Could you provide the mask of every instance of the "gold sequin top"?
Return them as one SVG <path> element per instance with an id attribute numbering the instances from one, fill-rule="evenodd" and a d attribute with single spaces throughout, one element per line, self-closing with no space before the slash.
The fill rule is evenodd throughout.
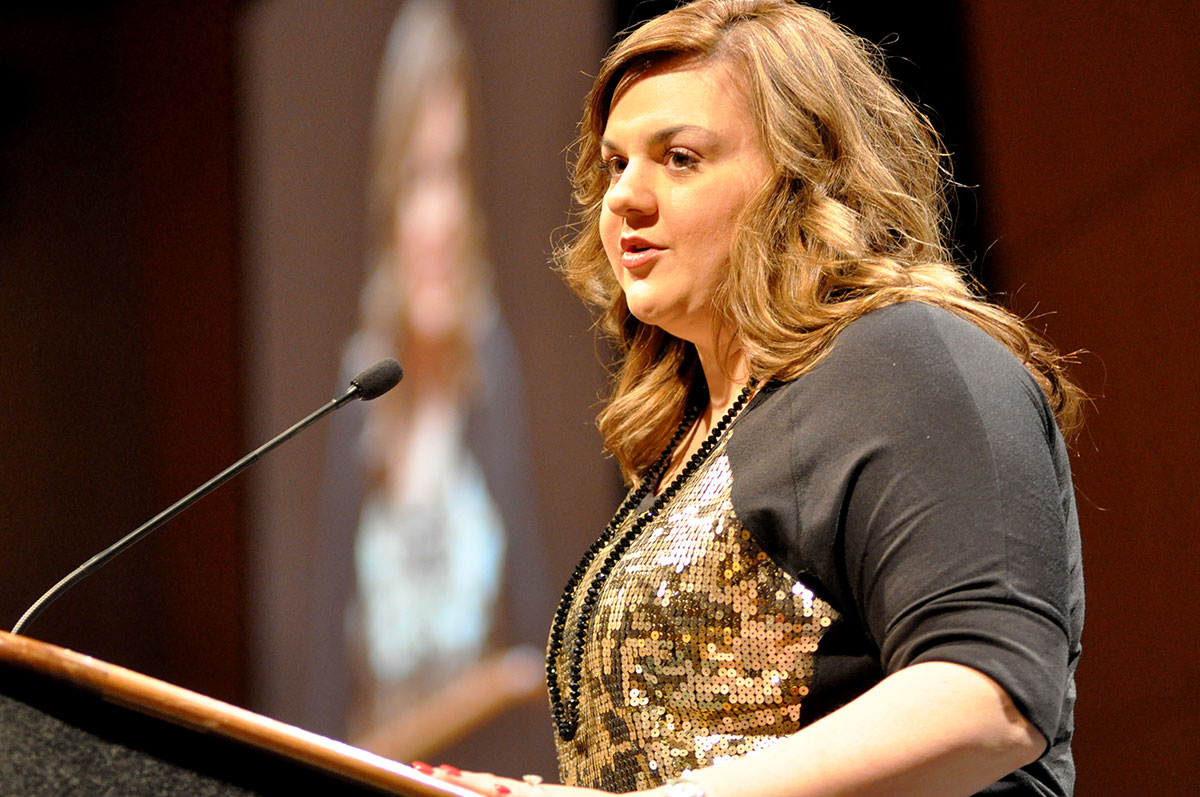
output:
<path id="1" fill-rule="evenodd" d="M 621 792 L 657 786 L 674 775 L 769 745 L 845 705 L 897 670 L 926 661 L 952 662 L 978 669 L 996 681 L 1051 745 L 1038 761 L 1004 778 L 1004 794 L 1070 795 L 1074 776 L 1070 747 L 1084 601 L 1079 531 L 1067 450 L 1042 391 L 1018 358 L 974 324 L 937 307 L 910 301 L 874 311 L 849 324 L 817 367 L 794 381 L 765 385 L 710 454 L 651 518 L 621 517 L 626 528 L 645 522 L 598 592 L 588 593 L 605 553 L 594 556 L 563 619 L 555 688 L 579 696 L 574 739 L 558 744 L 564 782 Z M 582 645 L 573 645 L 579 606 L 597 600 Z"/>
<path id="2" fill-rule="evenodd" d="M 800 715 L 813 672 L 814 653 L 823 634 L 837 616 L 832 607 L 781 569 L 757 544 L 735 515 L 731 500 L 732 474 L 723 441 L 649 524 L 613 569 L 598 599 L 584 647 L 578 730 L 572 741 L 557 740 L 562 783 L 621 792 L 655 787 L 687 770 L 706 766 L 764 747 L 800 729 Z M 578 594 L 568 618 L 566 651 L 570 649 L 579 607 Z M 588 584 L 607 552 L 599 552 L 582 583 Z M 636 511 L 626 518 L 615 539 L 638 517 Z M 566 652 L 559 656 L 559 672 L 567 671 Z"/>

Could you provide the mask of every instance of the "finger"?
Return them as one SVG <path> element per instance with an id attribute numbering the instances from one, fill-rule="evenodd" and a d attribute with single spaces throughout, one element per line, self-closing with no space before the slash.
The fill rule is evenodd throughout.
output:
<path id="1" fill-rule="evenodd" d="M 512 797 L 512 795 L 524 795 L 518 789 L 522 787 L 529 788 L 522 782 L 497 776 L 491 773 L 462 771 L 452 765 L 442 764 L 435 768 L 424 764 L 429 769 L 426 773 L 488 797 Z M 417 764 L 422 762 L 414 762 L 413 767 L 420 769 Z"/>
<path id="2" fill-rule="evenodd" d="M 468 788 L 490 797 L 511 797 L 515 794 L 519 797 L 524 797 L 528 788 L 524 783 L 508 778 L 499 777 L 489 773 L 477 773 L 465 772 L 457 779 Z"/>

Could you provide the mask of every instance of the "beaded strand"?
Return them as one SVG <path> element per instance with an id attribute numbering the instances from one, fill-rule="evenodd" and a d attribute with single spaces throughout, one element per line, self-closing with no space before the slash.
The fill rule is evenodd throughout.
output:
<path id="1" fill-rule="evenodd" d="M 712 452 L 728 428 L 749 400 L 757 381 L 752 380 L 709 433 L 682 470 L 656 498 L 650 508 L 640 515 L 613 546 L 584 594 L 577 619 L 567 678 L 567 696 L 564 702 L 557 670 L 557 660 L 563 648 L 567 616 L 574 602 L 579 585 L 595 558 L 612 539 L 630 512 L 639 505 L 665 472 L 675 449 L 699 414 L 699 408 L 690 408 L 662 455 L 646 472 L 639 487 L 626 498 L 600 536 L 586 551 L 566 584 L 552 623 L 546 662 L 546 673 L 553 718 L 559 737 L 565 741 L 573 740 L 578 728 L 578 712 L 586 631 L 601 591 L 613 568 L 644 528 L 675 495 Z"/>

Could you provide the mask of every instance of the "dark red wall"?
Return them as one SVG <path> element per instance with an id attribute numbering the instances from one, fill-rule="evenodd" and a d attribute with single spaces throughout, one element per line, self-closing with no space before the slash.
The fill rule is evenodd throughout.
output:
<path id="1" fill-rule="evenodd" d="M 0 121 L 0 394 L 3 473 L 0 486 L 0 626 L 10 629 L 26 606 L 60 577 L 232 461 L 239 452 L 237 292 L 234 221 L 232 1 L 162 5 L 145 2 L 83 4 L 75 10 L 39 3 L 13 4 L 0 15 L 0 81 L 5 89 Z M 27 630 L 30 635 L 70 647 L 218 696 L 242 698 L 241 515 L 237 484 L 223 489 L 56 602 Z"/>
<path id="2" fill-rule="evenodd" d="M 1200 54 L 1193 37 L 1200 28 L 1200 5 L 1190 0 L 1167 0 L 1138 4 L 1014 1 L 967 4 L 982 175 L 981 206 L 996 240 L 986 262 L 993 286 L 1014 295 L 1016 308 L 1036 315 L 1060 348 L 1087 349 L 1077 373 L 1097 400 L 1074 462 L 1084 543 L 1088 606 L 1079 685 L 1076 749 L 1080 795 L 1189 795 L 1200 781 L 1195 739 L 1200 736 L 1196 596 L 1200 518 L 1197 412 L 1200 407 L 1200 314 L 1196 306 L 1196 266 L 1200 244 Z"/>

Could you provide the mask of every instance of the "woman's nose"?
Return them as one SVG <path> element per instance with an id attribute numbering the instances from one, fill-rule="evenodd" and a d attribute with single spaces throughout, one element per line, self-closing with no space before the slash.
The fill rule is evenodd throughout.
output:
<path id="1" fill-rule="evenodd" d="M 655 197 L 649 173 L 643 164 L 629 162 L 614 179 L 605 196 L 605 201 L 610 212 L 616 215 L 627 217 L 633 215 L 648 215 L 655 211 Z"/>

